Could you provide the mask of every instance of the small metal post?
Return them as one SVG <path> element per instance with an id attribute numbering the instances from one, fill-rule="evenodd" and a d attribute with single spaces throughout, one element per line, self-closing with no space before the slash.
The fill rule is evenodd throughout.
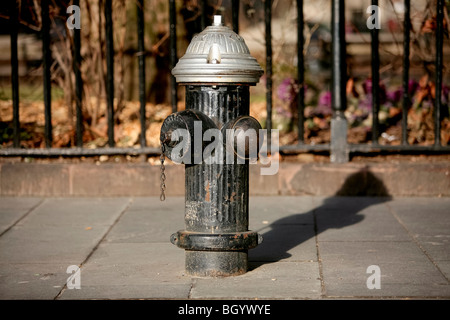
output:
<path id="1" fill-rule="evenodd" d="M 346 58 L 345 25 L 345 3 L 341 0 L 333 0 L 332 5 L 332 79 L 332 110 L 333 112 L 331 122 L 331 151 L 330 160 L 334 163 L 344 163 L 349 161 L 349 154 L 347 140 L 347 121 L 344 113 L 346 108 L 346 83 L 347 77 Z"/>

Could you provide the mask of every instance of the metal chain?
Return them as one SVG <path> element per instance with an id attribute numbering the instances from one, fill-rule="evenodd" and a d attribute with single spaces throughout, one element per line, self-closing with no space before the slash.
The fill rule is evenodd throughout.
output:
<path id="1" fill-rule="evenodd" d="M 165 196 L 165 191 L 166 187 L 165 182 L 166 178 L 165 173 L 165 165 L 164 167 L 165 155 L 164 153 L 165 149 L 164 144 L 161 144 L 161 148 L 160 163 L 161 163 L 160 167 L 161 171 L 160 182 L 160 188 L 161 192 L 160 197 L 160 201 L 164 201 L 166 197 Z"/>

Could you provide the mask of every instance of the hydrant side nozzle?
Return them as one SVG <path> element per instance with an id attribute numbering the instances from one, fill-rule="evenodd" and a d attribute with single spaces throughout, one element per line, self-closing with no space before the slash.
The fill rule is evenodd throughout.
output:
<path id="1" fill-rule="evenodd" d="M 248 115 L 241 116 L 225 124 L 222 128 L 222 133 L 224 137 L 224 142 L 226 150 L 238 156 L 239 158 L 249 160 L 257 160 L 259 152 L 262 146 L 264 138 L 260 136 L 260 131 L 262 128 L 259 122 L 254 118 Z"/>
<path id="2" fill-rule="evenodd" d="M 161 144 L 164 146 L 164 155 L 176 163 L 195 163 L 199 155 L 203 154 L 204 146 L 200 145 L 195 148 L 195 134 L 201 134 L 201 139 L 202 139 L 204 132 L 217 127 L 213 120 L 211 119 L 202 112 L 194 109 L 187 109 L 169 115 L 164 121 L 161 128 L 160 137 Z M 172 152 L 176 147 L 178 152 Z M 200 122 L 201 124 L 197 126 L 196 122 Z M 199 128 L 202 132 L 196 132 Z"/>

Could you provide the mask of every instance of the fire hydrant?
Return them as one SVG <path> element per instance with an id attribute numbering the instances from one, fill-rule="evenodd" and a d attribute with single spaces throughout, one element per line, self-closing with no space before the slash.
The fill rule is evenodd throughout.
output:
<path id="1" fill-rule="evenodd" d="M 257 120 L 249 115 L 250 86 L 256 84 L 264 72 L 255 59 L 250 55 L 248 47 L 240 36 L 222 24 L 221 16 L 215 16 L 213 24 L 194 37 L 185 54 L 171 71 L 177 82 L 185 86 L 186 109 L 167 116 L 162 126 L 160 138 L 163 154 L 176 163 L 183 163 L 185 167 L 185 229 L 174 233 L 170 239 L 172 243 L 185 250 L 185 268 L 187 274 L 195 276 L 227 276 L 243 274 L 248 271 L 248 250 L 255 247 L 262 242 L 262 237 L 256 232 L 248 231 L 249 217 L 249 164 L 255 157 L 255 152 L 251 153 L 250 147 L 254 142 L 259 148 L 262 142 L 259 138 L 258 131 L 261 127 Z M 245 134 L 255 131 L 256 135 Z"/>

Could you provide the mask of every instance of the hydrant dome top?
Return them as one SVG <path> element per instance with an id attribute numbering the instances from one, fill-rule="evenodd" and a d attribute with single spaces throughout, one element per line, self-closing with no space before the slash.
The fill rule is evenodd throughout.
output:
<path id="1" fill-rule="evenodd" d="M 248 48 L 243 38 L 234 32 L 228 27 L 223 25 L 221 21 L 221 16 L 215 16 L 213 25 L 206 28 L 194 37 L 188 47 L 185 54 L 173 69 L 172 73 L 175 77 L 177 82 L 184 83 L 243 83 L 256 84 L 264 72 L 254 57 L 251 56 Z"/>

